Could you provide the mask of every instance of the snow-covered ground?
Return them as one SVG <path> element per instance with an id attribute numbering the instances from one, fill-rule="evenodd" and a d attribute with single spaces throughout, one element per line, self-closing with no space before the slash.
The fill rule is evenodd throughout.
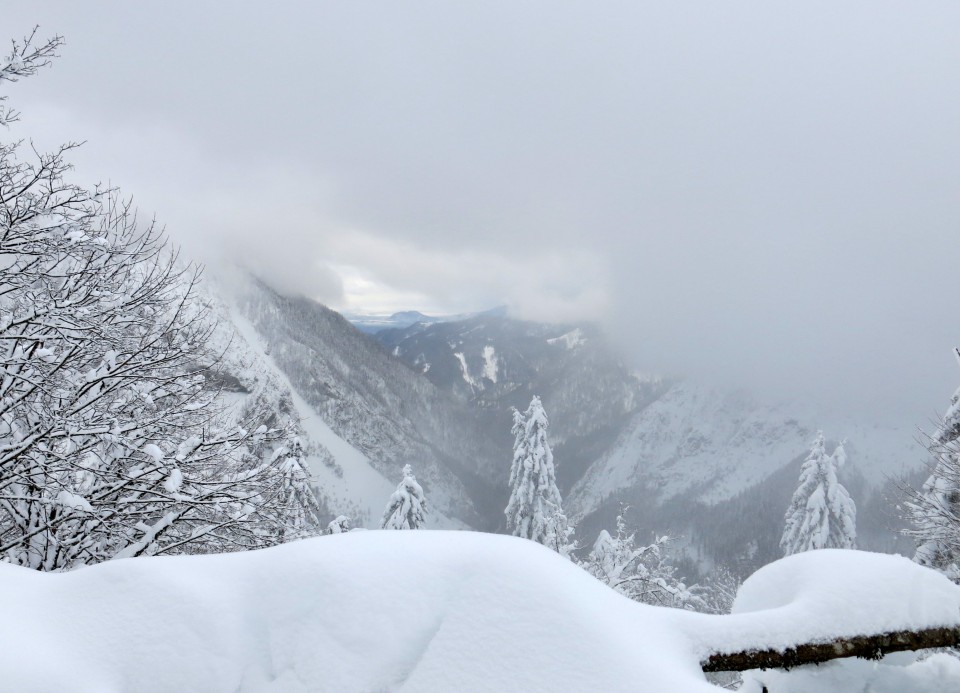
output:
<path id="1" fill-rule="evenodd" d="M 698 665 L 708 652 L 750 645 L 788 644 L 807 637 L 953 623 L 960 621 L 960 590 L 938 574 L 899 558 L 854 552 L 822 551 L 792 557 L 762 570 L 744 584 L 734 616 L 710 616 L 632 603 L 542 545 L 510 537 L 464 532 L 356 531 L 243 554 L 118 560 L 68 573 L 45 574 L 0 564 L 0 689 L 25 693 L 33 691 L 365 691 L 712 691 Z M 937 657 L 917 667 L 942 690 L 959 689 L 958 667 Z M 899 667 L 901 680 L 917 682 L 909 667 Z"/>
<path id="2" fill-rule="evenodd" d="M 797 554 L 760 569 L 743 584 L 733 607 L 733 615 L 726 619 L 741 631 L 737 618 L 746 624 L 751 638 L 762 632 L 764 644 L 780 647 L 803 640 L 811 642 L 835 636 L 876 633 L 960 623 L 960 589 L 938 574 L 924 569 L 902 557 L 842 550 L 822 550 Z M 760 693 L 765 686 L 772 693 L 844 693 L 851 690 L 873 693 L 935 693 L 960 689 L 960 659 L 941 653 L 918 661 L 918 653 L 904 651 L 877 661 L 846 659 L 784 671 L 750 671 L 744 678 L 743 693 Z M 731 651 L 750 643 L 731 640 L 727 646 Z M 703 634 L 711 640 L 709 629 Z"/>

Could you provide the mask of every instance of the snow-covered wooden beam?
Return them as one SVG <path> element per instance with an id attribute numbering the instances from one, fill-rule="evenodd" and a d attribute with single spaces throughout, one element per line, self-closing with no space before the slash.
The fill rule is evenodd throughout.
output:
<path id="1" fill-rule="evenodd" d="M 729 653 L 714 653 L 700 663 L 704 672 L 741 671 L 756 669 L 787 669 L 806 664 L 817 664 L 839 658 L 856 657 L 868 659 L 879 659 L 890 653 L 942 647 L 960 647 L 960 626 L 890 632 L 874 635 L 867 635 L 839 638 L 823 642 L 803 643 L 783 650 L 771 649 L 755 649 Z"/>

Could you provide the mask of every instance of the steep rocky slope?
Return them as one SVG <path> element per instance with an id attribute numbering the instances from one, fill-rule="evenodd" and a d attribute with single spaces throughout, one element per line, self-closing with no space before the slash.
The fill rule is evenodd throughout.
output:
<path id="1" fill-rule="evenodd" d="M 491 466 L 499 453 L 482 432 L 468 409 L 392 357 L 377 343 L 354 328 L 339 314 L 309 299 L 282 296 L 253 278 L 231 293 L 231 320 L 241 328 L 246 324 L 246 341 L 254 342 L 315 417 L 361 454 L 377 472 L 395 485 L 404 464 L 410 463 L 427 491 L 430 504 L 446 515 L 457 518 L 471 526 L 484 527 L 483 519 L 476 511 L 472 497 L 484 491 L 473 470 Z"/>
<path id="2" fill-rule="evenodd" d="M 452 394 L 478 411 L 490 436 L 502 451 L 496 465 L 484 472 L 494 483 L 505 483 L 511 451 L 511 408 L 525 409 L 534 394 L 541 397 L 551 420 L 551 436 L 561 488 L 566 490 L 614 443 L 632 414 L 656 399 L 668 386 L 656 378 L 642 378 L 630 372 L 594 326 L 551 325 L 516 320 L 497 315 L 481 315 L 464 321 L 415 325 L 402 330 L 384 330 L 374 335 L 401 361 L 441 389 Z"/>
<path id="3" fill-rule="evenodd" d="M 722 391 L 681 381 L 671 386 L 660 398 L 634 416 L 610 450 L 595 461 L 567 496 L 567 507 L 588 533 L 612 521 L 622 501 L 631 505 L 630 516 L 644 530 L 679 535 L 691 556 L 707 564 L 714 560 L 743 563 L 746 572 L 780 556 L 778 545 L 784 512 L 797 483 L 799 468 L 818 429 L 825 430 L 831 449 L 843 438 L 848 461 L 840 476 L 860 508 L 858 527 L 861 547 L 879 550 L 909 550 L 894 534 L 898 522 L 885 496 L 896 496 L 896 480 L 920 467 L 925 458 L 912 429 L 883 427 L 850 419 L 825 418 L 803 406 L 768 405 L 743 392 Z"/>
<path id="4" fill-rule="evenodd" d="M 524 407 L 532 394 L 540 394 L 551 420 L 551 437 L 566 509 L 578 522 L 580 542 L 589 546 L 599 529 L 611 526 L 622 503 L 630 506 L 627 519 L 647 537 L 652 531 L 677 536 L 676 546 L 702 569 L 717 561 L 740 564 L 745 573 L 777 557 L 784 511 L 797 482 L 798 469 L 817 430 L 823 429 L 833 446 L 843 438 L 849 462 L 840 475 L 860 507 L 860 545 L 878 550 L 910 550 L 894 532 L 899 523 L 888 499 L 896 496 L 896 480 L 921 466 L 924 456 L 911 426 L 892 428 L 848 418 L 824 417 L 808 406 L 764 403 L 744 391 L 720 390 L 688 381 L 669 382 L 632 374 L 607 346 L 600 331 L 591 326 L 555 326 L 482 316 L 458 322 L 413 325 L 404 329 L 380 331 L 375 335 L 397 358 L 435 384 L 476 408 L 504 455 L 509 454 L 509 407 Z M 491 470 L 491 480 L 503 483 L 504 464 Z"/>

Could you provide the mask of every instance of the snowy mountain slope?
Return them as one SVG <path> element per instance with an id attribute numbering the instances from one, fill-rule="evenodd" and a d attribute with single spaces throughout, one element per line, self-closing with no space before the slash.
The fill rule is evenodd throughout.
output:
<path id="1" fill-rule="evenodd" d="M 490 435 L 501 448 L 501 460 L 510 460 L 512 445 L 510 407 L 525 409 L 533 395 L 541 396 L 551 421 L 551 441 L 557 462 L 558 482 L 567 489 L 618 435 L 631 414 L 657 397 L 666 385 L 655 379 L 635 378 L 608 346 L 598 328 L 588 326 L 561 326 L 521 321 L 499 316 L 484 315 L 461 321 L 381 331 L 376 336 L 398 359 L 443 390 L 452 393 L 482 413 Z M 510 466 L 501 462 L 487 472 L 492 480 L 503 482 Z"/>
<path id="2" fill-rule="evenodd" d="M 245 284 L 229 317 L 291 395 L 289 406 L 296 409 L 318 443 L 316 471 L 337 506 L 356 504 L 369 523 L 397 481 L 402 464 L 411 462 L 432 506 L 448 517 L 493 531 L 502 524 L 511 449 L 510 407 L 525 407 L 533 394 L 541 395 L 551 421 L 551 438 L 566 509 L 580 522 L 580 542 L 589 544 L 601 528 L 611 526 L 621 500 L 631 505 L 627 519 L 642 532 L 655 531 L 682 537 L 677 546 L 703 569 L 718 561 L 750 570 L 779 556 L 777 541 L 799 466 L 817 429 L 823 429 L 832 446 L 845 438 L 849 462 L 841 476 L 860 508 L 861 546 L 882 550 L 904 550 L 889 527 L 897 525 L 881 492 L 886 479 L 916 469 L 925 460 L 912 429 L 885 428 L 853 421 L 826 420 L 804 407 L 765 404 L 744 393 L 717 390 L 688 382 L 636 377 L 625 368 L 595 327 L 546 325 L 487 315 L 456 322 L 413 325 L 403 330 L 382 330 L 374 339 L 360 333 L 337 314 L 309 300 L 283 297 L 254 281 Z"/>
<path id="3" fill-rule="evenodd" d="M 209 305 L 219 323 L 215 348 L 223 354 L 220 366 L 228 382 L 223 383 L 225 400 L 237 411 L 250 410 L 260 412 L 264 420 L 271 422 L 276 417 L 299 421 L 298 434 L 307 454 L 306 461 L 315 489 L 332 517 L 345 513 L 353 519 L 355 526 L 376 527 L 386 502 L 399 480 L 388 477 L 373 466 L 368 457 L 333 431 L 302 395 L 295 391 L 286 375 L 281 371 L 268 353 L 266 344 L 250 322 L 232 305 L 228 294 L 214 282 L 208 281 L 204 286 L 203 300 Z M 437 509 L 428 518 L 428 526 L 435 528 L 461 528 L 463 523 Z"/>
<path id="4" fill-rule="evenodd" d="M 893 491 L 890 480 L 921 467 L 925 452 L 915 443 L 913 430 L 888 428 L 846 420 L 826 420 L 803 407 L 773 406 L 762 403 L 745 393 L 719 390 L 679 381 L 653 403 L 636 413 L 614 445 L 588 469 L 566 498 L 567 510 L 579 519 L 588 539 L 599 528 L 609 524 L 621 501 L 632 505 L 629 515 L 642 530 L 681 536 L 680 547 L 704 567 L 715 561 L 741 565 L 746 572 L 780 556 L 778 541 L 783 529 L 783 516 L 798 479 L 799 467 L 818 428 L 828 436 L 830 450 L 844 438 L 848 461 L 840 476 L 861 509 L 858 524 L 862 547 L 886 551 L 901 547 L 894 532 L 898 519 L 880 509 L 890 505 L 884 497 Z"/>
<path id="5" fill-rule="evenodd" d="M 309 299 L 283 297 L 256 280 L 250 280 L 234 293 L 237 314 L 249 322 L 264 351 L 296 392 L 334 433 L 362 453 L 382 476 L 399 483 L 402 466 L 409 463 L 425 488 L 429 505 L 472 526 L 483 526 L 472 499 L 485 488 L 473 472 L 497 462 L 498 453 L 467 408 L 392 357 L 380 345 L 354 328 L 340 315 Z"/>
<path id="6" fill-rule="evenodd" d="M 480 316 L 464 321 L 380 331 L 375 337 L 413 371 L 473 406 L 506 460 L 510 453 L 509 408 L 524 408 L 533 394 L 541 395 L 551 423 L 550 438 L 566 510 L 578 520 L 580 544 L 590 545 L 600 529 L 612 527 L 621 501 L 631 505 L 627 519 L 645 535 L 652 531 L 678 536 L 675 546 L 704 570 L 717 561 L 737 565 L 743 574 L 777 557 L 784 512 L 795 487 L 799 467 L 817 430 L 822 428 L 832 445 L 845 438 L 848 461 L 841 477 L 862 510 L 860 516 L 861 546 L 881 550 L 908 550 L 893 528 L 899 526 L 887 499 L 896 488 L 887 480 L 915 470 L 925 460 L 912 429 L 884 427 L 862 422 L 820 416 L 809 407 L 796 404 L 770 405 L 742 391 L 726 391 L 686 381 L 669 382 L 631 374 L 608 348 L 599 329 L 589 326 L 557 326 Z M 502 483 L 507 465 L 498 465 L 488 472 L 492 483 Z M 500 512 L 491 501 L 488 512 Z"/>
<path id="7" fill-rule="evenodd" d="M 711 653 L 786 646 L 838 636 L 957 625 L 960 590 L 942 575 L 901 558 L 853 551 L 817 551 L 790 557 L 761 570 L 742 586 L 733 615 L 716 616 L 636 603 L 622 596 L 557 554 L 528 540 L 470 532 L 376 532 L 355 532 L 295 542 L 264 550 L 219 555 L 152 557 L 111 561 L 72 572 L 48 574 L 0 563 L 0 653 L 1 689 L 26 693 L 57 691 L 196 691 L 244 693 L 390 691 L 433 693 L 452 691 L 719 691 L 707 682 L 699 664 Z M 839 661 L 816 670 L 813 687 L 786 690 L 955 691 L 960 683 L 960 664 L 945 654 L 922 662 L 893 657 L 862 667 L 858 661 Z M 900 688 L 864 686 L 864 681 L 892 679 Z M 797 676 L 810 676 L 809 667 L 799 667 Z"/>
<path id="8" fill-rule="evenodd" d="M 807 412 L 799 419 L 787 407 L 763 405 L 744 392 L 725 392 L 681 381 L 634 417 L 611 451 L 590 468 L 571 493 L 572 505 L 582 514 L 596 507 L 597 500 L 639 484 L 654 490 L 659 501 L 691 491 L 704 503 L 717 503 L 755 484 L 808 451 L 816 430 L 823 429 L 832 440 L 847 439 L 848 464 L 864 476 L 869 486 L 878 487 L 889 475 L 897 475 L 913 468 L 924 459 L 911 430 L 892 429 L 846 421 L 822 421 Z"/>

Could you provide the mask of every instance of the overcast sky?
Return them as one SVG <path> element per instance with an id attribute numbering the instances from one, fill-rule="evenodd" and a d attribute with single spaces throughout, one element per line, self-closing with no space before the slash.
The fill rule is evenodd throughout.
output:
<path id="1" fill-rule="evenodd" d="M 953 2 L 558 2 L 549 2 L 7 3 L 0 33 L 13 37 L 40 23 L 42 35 L 61 33 L 68 41 L 55 67 L 9 89 L 24 121 L 11 133 L 49 145 L 68 138 L 88 141 L 75 159 L 78 177 L 118 183 L 192 252 L 209 260 L 225 254 L 253 267 L 286 290 L 306 293 L 338 309 L 463 311 L 507 303 L 517 316 L 548 320 L 602 319 L 639 368 L 748 384 L 779 396 L 810 395 L 826 404 L 921 424 L 944 407 L 960 376 L 949 349 L 960 340 L 960 68 L 960 3 Z"/>

